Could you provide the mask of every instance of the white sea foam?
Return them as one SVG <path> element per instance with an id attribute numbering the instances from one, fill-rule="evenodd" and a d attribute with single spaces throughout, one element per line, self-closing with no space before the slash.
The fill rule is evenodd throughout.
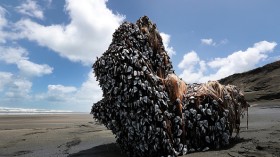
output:
<path id="1" fill-rule="evenodd" d="M 74 113 L 73 111 L 61 110 L 52 110 L 42 109 L 38 109 L 22 108 L 16 108 L 4 107 L 0 107 L 0 114 L 28 114 L 50 114 L 67 113 Z"/>

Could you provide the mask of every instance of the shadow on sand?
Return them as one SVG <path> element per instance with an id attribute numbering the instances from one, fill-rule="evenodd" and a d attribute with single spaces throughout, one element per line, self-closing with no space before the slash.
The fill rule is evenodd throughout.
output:
<path id="1" fill-rule="evenodd" d="M 122 154 L 121 151 L 121 150 L 117 143 L 110 143 L 112 144 L 108 144 L 97 146 L 87 150 L 84 150 L 74 154 L 70 154 L 69 157 L 126 157 L 126 154 Z M 239 143 L 251 141 L 253 139 L 247 139 L 241 138 L 237 140 L 231 140 L 229 145 L 220 149 L 212 150 L 208 150 L 210 151 L 225 150 L 229 149 L 233 147 L 237 144 Z M 192 153 L 196 153 L 198 152 L 194 152 Z"/>
<path id="2" fill-rule="evenodd" d="M 117 143 L 110 143 L 112 144 L 108 144 L 97 146 L 87 150 L 84 150 L 74 154 L 70 154 L 69 157 L 126 157 L 126 155 L 121 153 L 121 150 Z"/>

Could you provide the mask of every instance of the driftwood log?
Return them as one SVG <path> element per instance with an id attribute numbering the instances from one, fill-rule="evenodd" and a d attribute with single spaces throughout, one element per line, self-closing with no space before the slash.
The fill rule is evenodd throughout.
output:
<path id="1" fill-rule="evenodd" d="M 248 105 L 243 95 L 236 86 L 229 85 L 224 86 L 215 81 L 213 81 L 203 84 L 187 84 L 179 78 L 175 74 L 169 57 L 163 45 L 161 37 L 157 30 L 156 25 L 151 22 L 145 15 L 137 21 L 136 24 L 125 22 L 117 29 L 113 35 L 113 39 L 108 49 L 101 57 L 97 59 L 93 66 L 94 72 L 103 92 L 103 99 L 93 105 L 91 112 L 94 118 L 103 124 L 115 134 L 118 143 L 122 149 L 129 156 L 176 156 L 185 154 L 194 151 L 205 151 L 209 149 L 216 149 L 228 145 L 234 131 L 239 135 L 240 115 L 247 109 Z"/>

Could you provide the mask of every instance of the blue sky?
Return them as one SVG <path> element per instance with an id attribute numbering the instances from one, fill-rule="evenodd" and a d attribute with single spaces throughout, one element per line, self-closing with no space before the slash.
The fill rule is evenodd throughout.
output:
<path id="1" fill-rule="evenodd" d="M 220 79 L 229 75 L 246 71 L 280 59 L 279 39 L 280 31 L 279 11 L 280 1 L 274 0 L 249 0 L 245 1 L 239 0 L 235 1 L 213 0 L 209 1 L 195 0 L 152 0 L 133 1 L 129 0 L 116 1 L 94 0 L 43 0 L 39 1 L 31 0 L 1 0 L 0 7 L 0 108 L 22 108 L 81 111 L 89 112 L 93 103 L 101 99 L 102 94 L 93 74 L 91 66 L 95 58 L 103 53 L 111 42 L 113 31 L 124 21 L 135 22 L 140 16 L 147 15 L 157 26 L 159 31 L 162 35 L 166 49 L 171 57 L 176 74 L 180 76 L 188 83 Z"/>

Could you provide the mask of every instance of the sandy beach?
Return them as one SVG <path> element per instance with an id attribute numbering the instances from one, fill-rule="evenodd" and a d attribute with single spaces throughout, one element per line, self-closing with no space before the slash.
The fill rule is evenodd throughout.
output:
<path id="1" fill-rule="evenodd" d="M 105 127 L 100 125 L 95 125 L 91 114 L 42 114 L 40 115 L 0 115 L 0 156 L 36 156 L 52 157 L 57 156 L 61 157 L 84 150 L 100 145 L 115 142 L 114 136 L 112 135 L 111 131 L 105 129 Z"/>
<path id="2" fill-rule="evenodd" d="M 125 157 L 126 155 L 121 153 L 121 150 L 115 142 L 115 139 L 113 134 L 103 126 L 95 123 L 90 114 L 34 114 L 30 115 L 0 115 L 0 156 L 6 157 L 13 156 L 41 156 L 50 157 L 57 156 L 61 157 L 66 156 L 81 156 L 85 157 L 89 156 L 100 157 Z M 225 156 L 246 156 L 269 157 L 273 156 L 278 157 L 280 156 L 280 103 L 275 102 L 273 103 L 253 103 L 249 110 L 249 129 L 246 131 L 246 118 L 242 119 L 240 140 L 234 142 L 226 149 L 203 152 L 198 152 L 185 155 L 185 156 L 200 157 L 216 156 L 220 157 Z"/>

